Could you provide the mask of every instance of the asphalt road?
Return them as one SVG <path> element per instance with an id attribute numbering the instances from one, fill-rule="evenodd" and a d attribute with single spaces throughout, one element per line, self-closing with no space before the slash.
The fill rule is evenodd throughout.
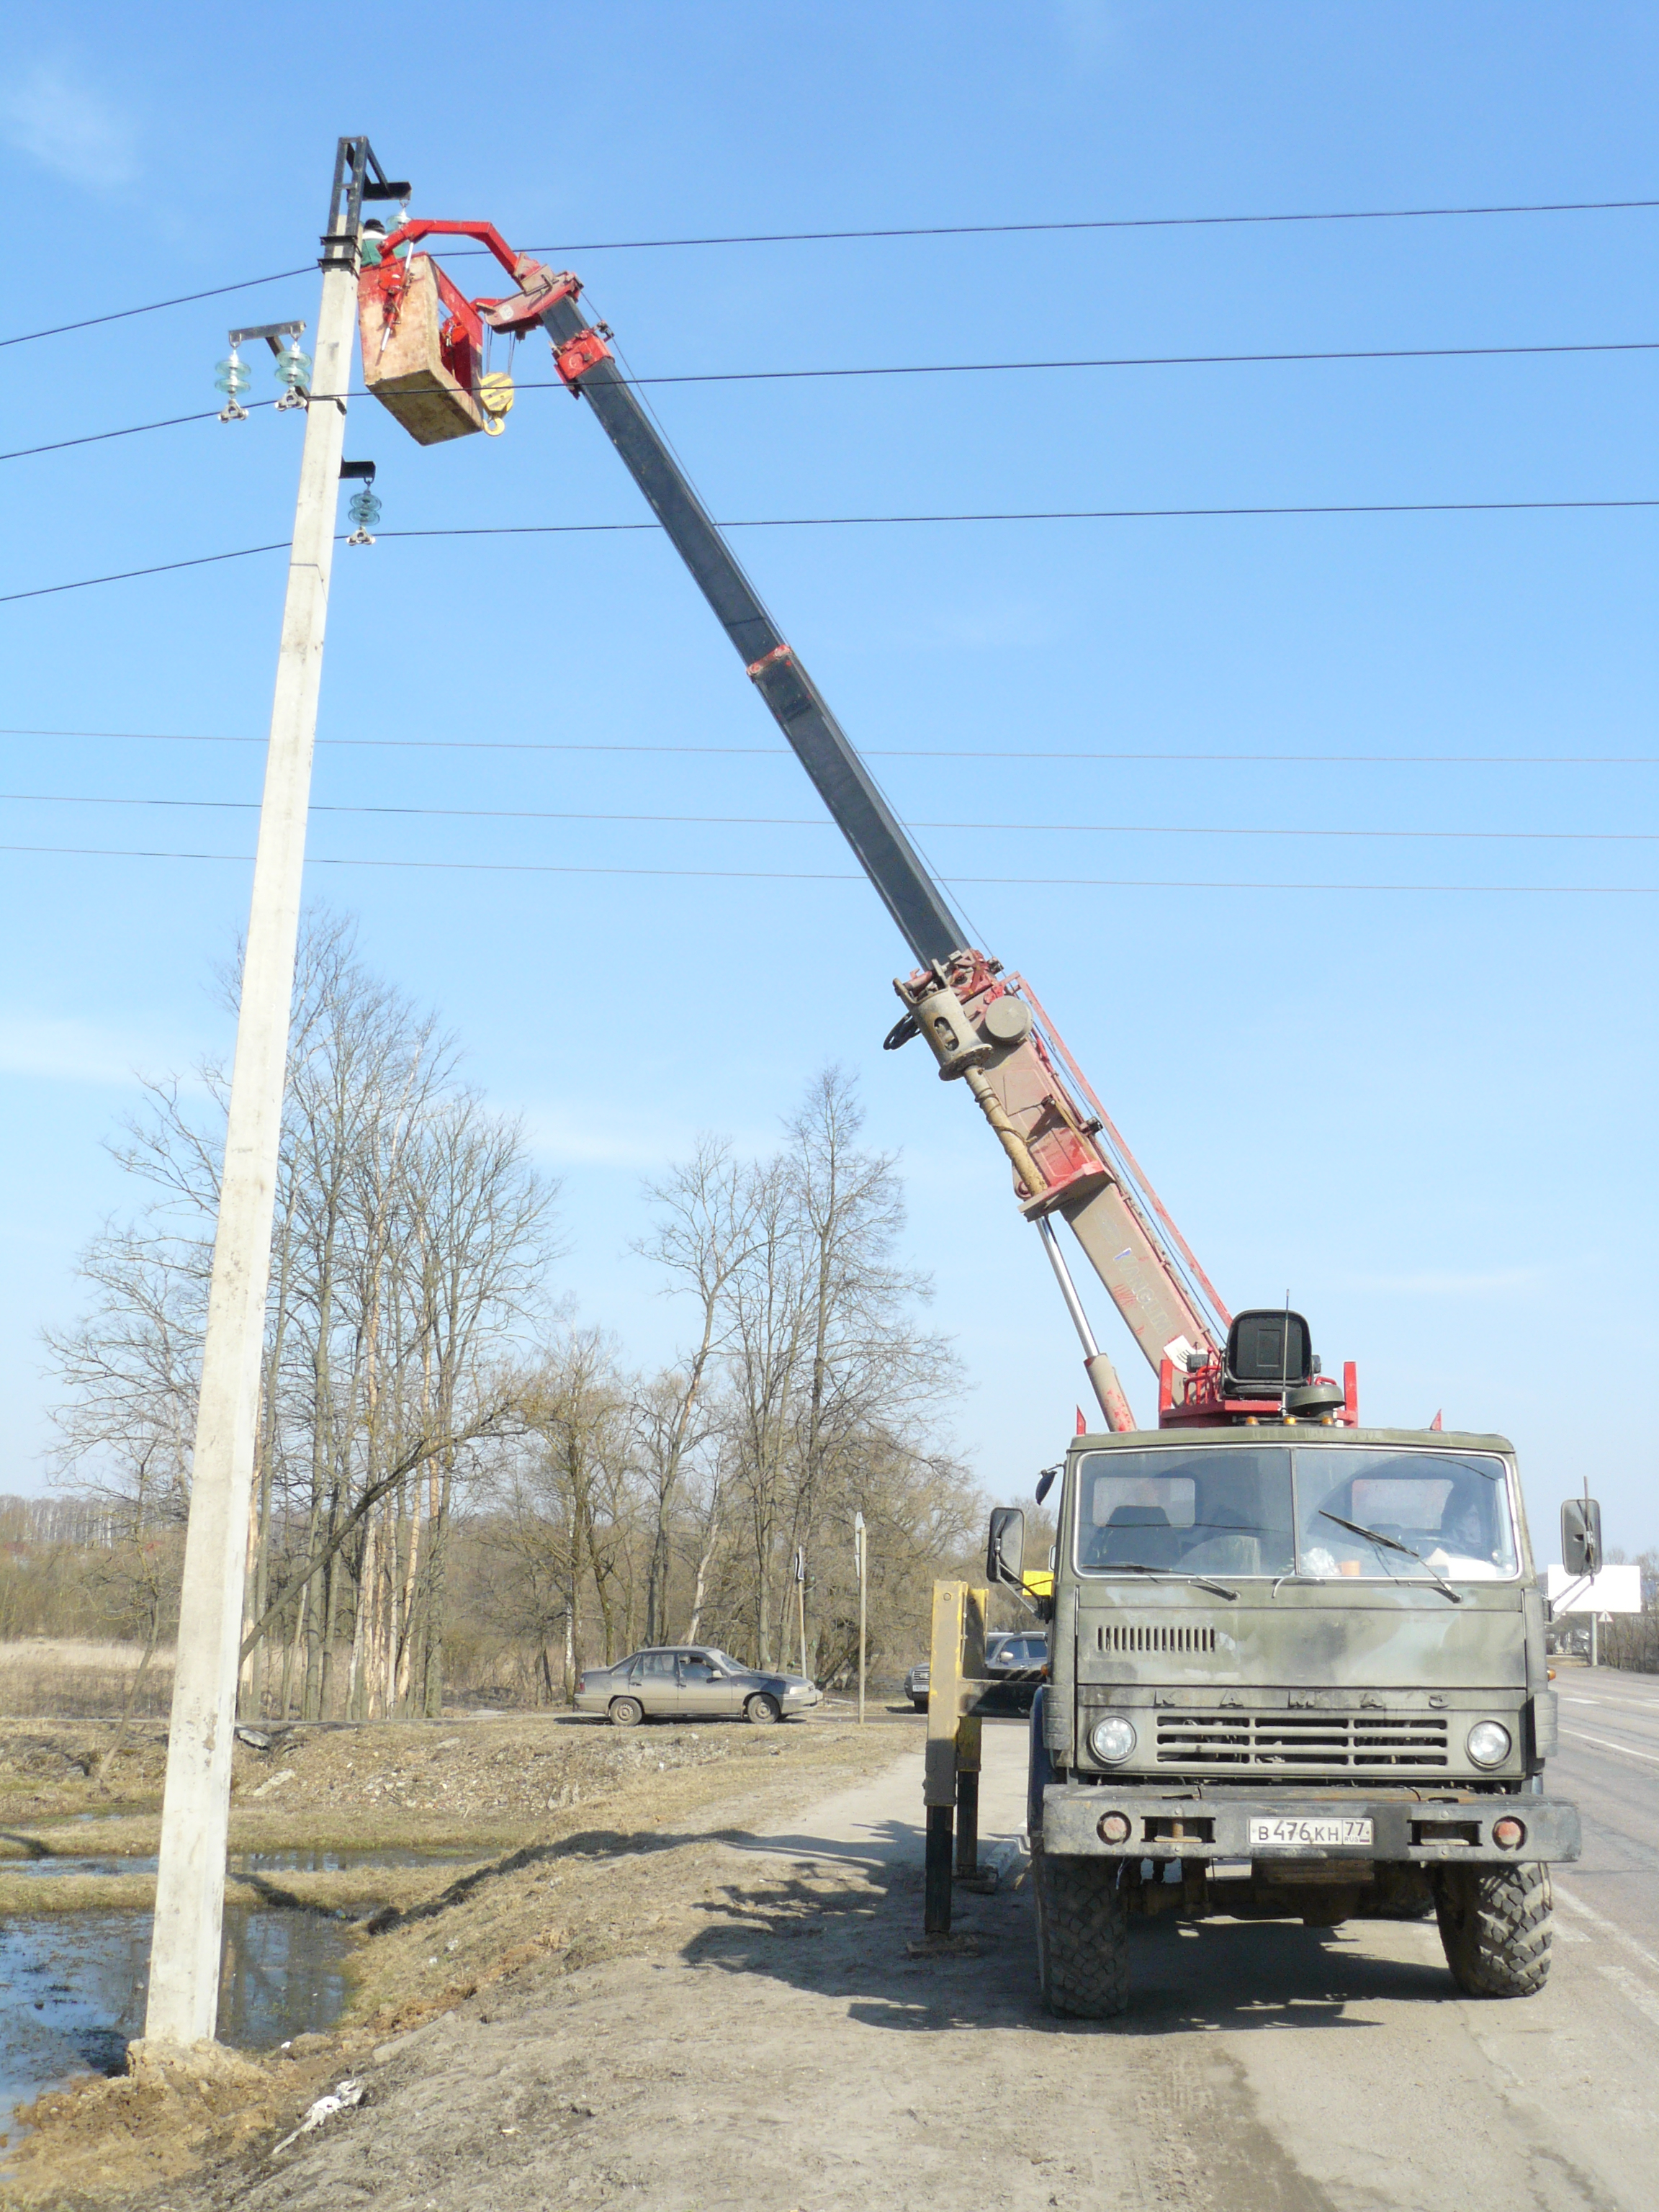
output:
<path id="1" fill-rule="evenodd" d="M 1498 2002 L 1464 1999 L 1449 1978 L 1433 1923 L 1133 1924 L 1131 2010 L 1112 2023 L 1057 2022 L 1037 2002 L 1029 1885 L 957 1899 L 958 1941 L 945 1951 L 916 1945 L 921 1911 L 920 1729 L 893 1729 L 895 1758 L 872 1778 L 777 1826 L 687 1832 L 713 1871 L 692 1941 L 544 1982 L 531 1975 L 377 2053 L 366 2105 L 260 2174 L 168 2197 L 170 2211 L 329 2212 L 368 2201 L 394 2212 L 1655 2212 L 1659 2173 L 1659 1680 L 1563 1668 L 1564 1752 L 1550 1783 L 1581 1803 L 1585 1855 L 1558 1878 L 1558 1946 L 1549 1986 L 1535 1998 Z M 1006 1722 L 986 1727 L 981 1832 L 1012 1852 L 1023 1814 L 1024 1726 Z M 677 1838 L 659 1830 L 648 1841 L 668 1885 Z"/>

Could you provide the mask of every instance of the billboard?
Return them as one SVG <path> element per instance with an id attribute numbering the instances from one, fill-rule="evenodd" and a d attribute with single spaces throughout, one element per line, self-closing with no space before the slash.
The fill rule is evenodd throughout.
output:
<path id="1" fill-rule="evenodd" d="M 1571 1576 L 1561 1565 L 1550 1565 L 1547 1570 L 1547 1595 L 1556 1615 L 1573 1613 L 1638 1613 L 1642 1611 L 1641 1567 L 1633 1564 L 1605 1565 L 1591 1577 Z"/>

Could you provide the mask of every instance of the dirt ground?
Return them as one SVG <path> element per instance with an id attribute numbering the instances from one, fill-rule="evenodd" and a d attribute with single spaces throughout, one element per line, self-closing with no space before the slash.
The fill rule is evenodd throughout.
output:
<path id="1" fill-rule="evenodd" d="M 236 1750 L 227 1895 L 327 1912 L 350 1922 L 349 1999 L 338 2030 L 259 2060 L 226 2056 L 200 2076 L 140 2057 L 130 2078 L 81 2083 L 39 2100 L 0 2195 L 17 2203 L 145 2202 L 149 2187 L 241 2155 L 294 2126 L 316 2094 L 387 2039 L 507 1986 L 533 1969 L 542 1981 L 580 1973 L 624 1955 L 684 1943 L 697 1932 L 718 1837 L 815 1798 L 890 1758 L 919 1723 L 860 1729 L 836 1716 L 759 1730 L 738 1723 L 651 1727 L 634 1731 L 554 1715 L 289 1731 Z M 166 1740 L 144 1728 L 105 1788 L 93 1779 L 111 1731 L 99 1723 L 27 1723 L 0 1732 L 0 1912 L 149 1907 L 155 1890 L 149 1873 L 30 1875 L 21 1863 L 46 1856 L 154 1855 Z M 243 1854 L 319 1856 L 389 1847 L 444 1855 L 432 1863 L 399 1868 L 234 1870 Z"/>
<path id="2" fill-rule="evenodd" d="M 699 1763 L 671 1768 L 668 1730 L 628 1738 L 515 1722 L 459 1749 L 469 1780 L 398 1753 L 329 1747 L 309 1775 L 313 1816 L 348 1817 L 338 1761 L 349 1762 L 363 1820 L 377 1819 L 393 1778 L 416 1820 L 441 1821 L 434 1797 L 471 1804 L 466 1820 L 507 1820 L 495 1750 L 568 1742 L 571 1759 L 621 1760 L 607 1792 L 540 1817 L 544 1832 L 434 1877 L 428 1894 L 353 1938 L 359 1980 L 347 2024 L 259 2065 L 231 2059 L 205 2075 L 141 2057 L 135 2076 L 46 2101 L 17 2172 L 13 2200 L 171 2212 L 1651 2212 L 1659 2155 L 1659 1951 L 1652 1915 L 1659 1718 L 1629 1686 L 1597 1682 L 1568 1712 L 1595 1753 L 1562 1765 L 1586 1817 L 1584 1859 L 1557 1872 L 1557 1960 L 1545 1993 L 1509 2004 L 1461 1996 L 1431 1922 L 1138 1921 L 1131 1926 L 1131 2008 L 1109 2022 L 1055 2021 L 1037 2002 L 1030 1899 L 1015 1833 L 1024 1814 L 1024 1731 L 1017 1722 L 987 1726 L 981 1819 L 1010 1875 L 994 1894 L 957 1893 L 957 1937 L 944 1948 L 921 1944 L 921 1728 L 906 1718 L 858 1732 L 839 1720 L 775 1731 L 698 1730 Z M 295 1759 L 276 1747 L 244 1785 L 242 1816 L 276 1817 L 251 1791 Z M 292 2135 L 313 2100 L 349 2082 L 347 2102 L 309 2134 Z"/>

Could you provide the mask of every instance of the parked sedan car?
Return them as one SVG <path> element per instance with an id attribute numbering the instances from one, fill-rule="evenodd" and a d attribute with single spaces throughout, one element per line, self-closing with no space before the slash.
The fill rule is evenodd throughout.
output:
<path id="1" fill-rule="evenodd" d="M 616 1726 L 632 1726 L 646 1719 L 743 1717 L 757 1725 L 804 1714 L 822 1701 L 822 1691 L 804 1678 L 747 1668 L 720 1650 L 709 1647 L 654 1647 L 635 1652 L 609 1668 L 586 1668 L 577 1680 L 574 1703 L 578 1711 L 607 1716 Z"/>
<path id="2" fill-rule="evenodd" d="M 1000 1683 L 1010 1711 L 1029 1713 L 1036 1686 L 1047 1675 L 1048 1649 L 1046 1636 L 1033 1632 L 988 1635 L 986 1643 L 987 1674 Z M 905 1692 L 918 1711 L 928 1710 L 929 1662 L 924 1662 L 911 1668 L 905 1679 Z M 999 1693 L 998 1705 L 1004 1703 L 1003 1695 Z"/>

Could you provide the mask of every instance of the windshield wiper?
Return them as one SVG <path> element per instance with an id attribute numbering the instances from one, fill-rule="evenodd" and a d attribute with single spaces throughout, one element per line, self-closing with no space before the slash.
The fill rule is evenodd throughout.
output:
<path id="1" fill-rule="evenodd" d="M 1423 1565 L 1435 1584 L 1452 1602 L 1461 1604 L 1463 1599 L 1429 1563 L 1423 1556 L 1397 1540 L 1343 1518 L 1321 1508 L 1322 1516 L 1346 1530 L 1389 1550 L 1400 1553 Z"/>
<path id="2" fill-rule="evenodd" d="M 1115 1562 L 1104 1570 L 1109 1572 L 1124 1571 L 1181 1580 L 1233 1601 L 1239 1595 L 1237 1590 L 1199 1575 L 1172 1569 L 1125 1562 Z"/>

